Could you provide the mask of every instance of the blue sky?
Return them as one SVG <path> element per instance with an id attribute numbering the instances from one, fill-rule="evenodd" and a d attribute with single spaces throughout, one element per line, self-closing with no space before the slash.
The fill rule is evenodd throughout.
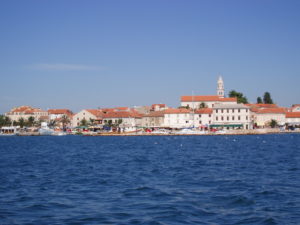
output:
<path id="1" fill-rule="evenodd" d="M 180 95 L 214 95 L 216 91 L 216 83 L 219 73 L 224 77 L 226 92 L 233 89 L 243 92 L 252 103 L 266 91 L 270 92 L 275 102 L 286 107 L 300 101 L 300 1 L 284 0 L 221 1 L 211 0 L 204 1 L 198 0 L 138 0 L 76 1 L 72 0 L 30 1 L 3 1 L 0 4 L 0 76 L 1 80 L 0 99 L 0 113 L 4 113 L 14 106 L 27 105 L 44 108 L 69 108 L 75 112 L 85 108 L 144 105 L 155 103 L 165 103 L 171 106 L 179 106 Z"/>

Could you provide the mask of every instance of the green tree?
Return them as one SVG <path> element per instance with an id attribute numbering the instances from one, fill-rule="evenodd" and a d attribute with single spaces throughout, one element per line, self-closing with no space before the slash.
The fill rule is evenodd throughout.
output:
<path id="1" fill-rule="evenodd" d="M 35 119 L 34 117 L 30 116 L 27 121 L 27 125 L 30 127 L 32 127 L 34 125 Z"/>
<path id="2" fill-rule="evenodd" d="M 95 119 L 90 118 L 89 121 L 89 125 L 94 125 Z"/>
<path id="3" fill-rule="evenodd" d="M 271 129 L 272 128 L 274 128 L 278 126 L 278 122 L 276 120 L 272 119 L 270 122 Z"/>
<path id="4" fill-rule="evenodd" d="M 273 99 L 272 101 L 271 94 L 269 92 L 265 92 L 263 99 L 264 103 L 267 104 L 273 104 Z"/>
<path id="5" fill-rule="evenodd" d="M 122 119 L 118 119 L 117 123 L 116 124 L 117 127 L 121 126 L 119 125 L 122 124 L 123 120 Z"/>
<path id="6" fill-rule="evenodd" d="M 232 97 L 236 97 L 237 98 L 237 102 L 240 103 L 247 104 L 248 102 L 247 98 L 243 95 L 243 93 L 235 91 L 236 90 L 231 90 L 229 93 L 229 97 L 234 98 Z"/>
<path id="7" fill-rule="evenodd" d="M 19 126 L 22 128 L 24 127 L 26 123 L 23 117 L 20 117 L 18 121 Z"/>
<path id="8" fill-rule="evenodd" d="M 12 124 L 12 122 L 10 118 L 4 115 L 0 115 L 0 127 L 5 126 L 11 126 Z"/>
<path id="9" fill-rule="evenodd" d="M 202 102 L 199 107 L 200 109 L 203 108 L 207 108 L 207 105 L 203 102 Z"/>
<path id="10" fill-rule="evenodd" d="M 85 118 L 81 120 L 80 123 L 81 126 L 87 126 L 88 124 L 88 122 Z"/>
<path id="11" fill-rule="evenodd" d="M 62 124 L 63 128 L 64 131 L 65 129 L 67 124 L 70 123 L 70 120 L 68 116 L 64 115 L 63 115 L 60 120 Z"/>
<path id="12" fill-rule="evenodd" d="M 257 104 L 262 104 L 263 102 L 261 97 L 258 97 L 257 100 Z"/>

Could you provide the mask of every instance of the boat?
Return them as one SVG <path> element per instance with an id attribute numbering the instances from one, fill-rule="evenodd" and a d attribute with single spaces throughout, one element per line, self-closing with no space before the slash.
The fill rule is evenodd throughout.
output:
<path id="1" fill-rule="evenodd" d="M 195 135 L 206 134 L 206 131 L 194 130 L 186 128 L 183 129 L 179 131 L 174 132 L 174 134 L 185 135 Z"/>
<path id="2" fill-rule="evenodd" d="M 18 132 L 20 127 L 18 126 L 11 126 L 7 127 L 2 127 L 0 130 L 0 135 L 3 136 L 10 136 L 17 135 Z"/>
<path id="3" fill-rule="evenodd" d="M 170 134 L 170 131 L 165 129 L 159 129 L 152 131 L 151 134 Z"/>
<path id="4" fill-rule="evenodd" d="M 46 122 L 42 122 L 41 125 L 41 127 L 38 131 L 40 135 L 53 135 L 54 131 L 54 130 L 49 128 Z"/>

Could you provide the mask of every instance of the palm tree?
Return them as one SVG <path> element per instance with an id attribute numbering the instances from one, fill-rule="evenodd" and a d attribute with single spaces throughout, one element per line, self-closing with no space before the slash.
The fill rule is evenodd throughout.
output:
<path id="1" fill-rule="evenodd" d="M 272 128 L 274 128 L 278 126 L 278 122 L 276 120 L 272 119 L 270 122 L 271 129 Z"/>
<path id="2" fill-rule="evenodd" d="M 20 117 L 18 121 L 19 126 L 22 128 L 24 127 L 25 123 L 25 121 L 23 117 Z"/>
<path id="3" fill-rule="evenodd" d="M 31 127 L 33 126 L 35 119 L 34 117 L 30 116 L 27 121 L 28 126 Z"/>
<path id="4" fill-rule="evenodd" d="M 88 122 L 85 118 L 81 120 L 80 123 L 81 126 L 87 126 L 88 124 Z"/>
<path id="5" fill-rule="evenodd" d="M 66 126 L 69 122 L 70 124 L 70 119 L 67 117 L 69 116 L 63 115 L 60 120 L 61 124 L 62 122 L 63 130 L 67 129 L 66 128 Z"/>

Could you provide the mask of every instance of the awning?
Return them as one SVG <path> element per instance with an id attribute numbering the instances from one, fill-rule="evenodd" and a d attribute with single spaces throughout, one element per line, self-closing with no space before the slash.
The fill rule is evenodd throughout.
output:
<path id="1" fill-rule="evenodd" d="M 243 127 L 243 125 L 241 124 L 214 124 L 210 125 L 211 128 L 226 127 L 233 127 L 231 128 L 239 127 Z"/>

